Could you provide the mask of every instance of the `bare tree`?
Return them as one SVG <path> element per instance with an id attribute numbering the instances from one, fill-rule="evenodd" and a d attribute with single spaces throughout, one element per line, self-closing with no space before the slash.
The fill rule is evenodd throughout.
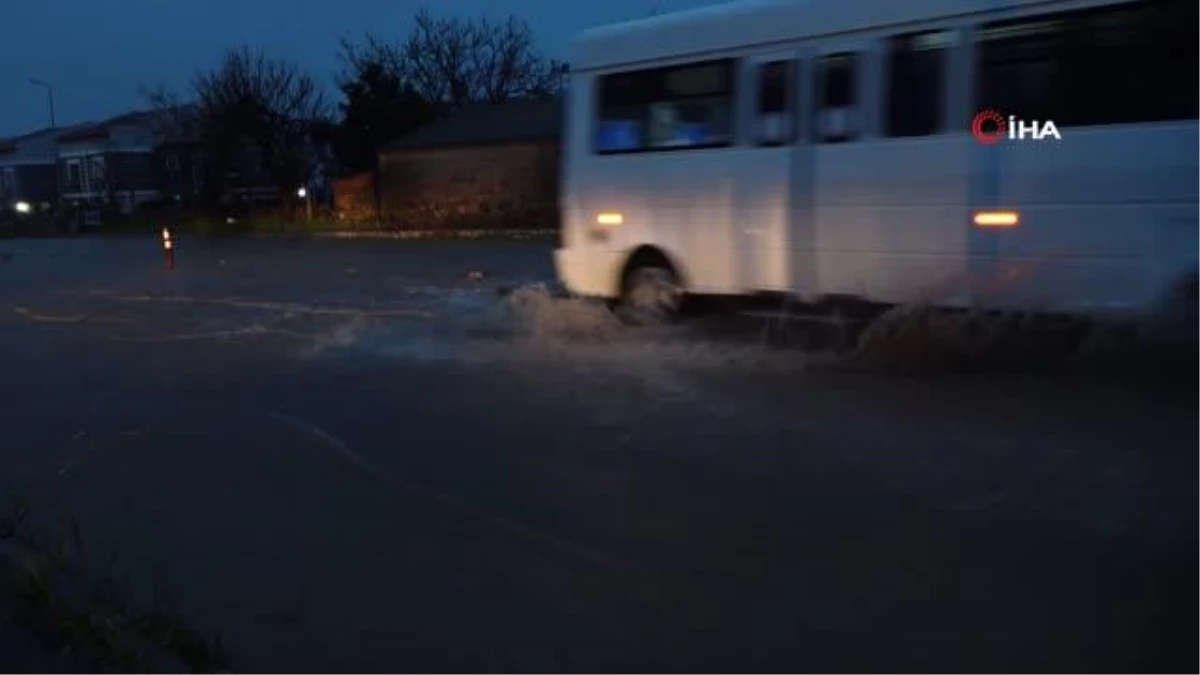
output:
<path id="1" fill-rule="evenodd" d="M 404 58 L 400 46 L 369 32 L 361 43 L 356 43 L 344 38 L 340 40 L 338 54 L 343 67 L 338 76 L 339 84 L 352 80 L 365 70 L 375 67 L 381 67 L 391 76 L 402 81 L 409 75 L 403 63 Z"/>
<path id="2" fill-rule="evenodd" d="M 201 178 L 197 195 L 189 193 L 189 202 L 194 197 L 199 199 L 201 203 L 215 201 L 224 187 L 224 181 L 214 179 L 220 177 L 206 160 L 209 153 L 203 146 L 199 110 L 197 105 L 184 102 L 176 92 L 161 84 L 151 87 L 142 86 L 139 93 L 152 107 L 152 114 L 145 119 L 157 137 L 161 161 L 170 178 L 170 184 L 177 188 L 182 186 L 177 182 L 181 175 L 190 174 L 193 180 Z M 198 176 L 193 172 L 197 166 L 202 170 Z"/>
<path id="3" fill-rule="evenodd" d="M 197 74 L 192 81 L 187 103 L 164 88 L 148 92 L 148 96 L 161 113 L 166 138 L 198 144 L 202 150 L 210 181 L 223 192 L 230 174 L 258 174 L 288 195 L 311 176 L 318 159 L 313 135 L 328 118 L 328 104 L 316 80 L 293 63 L 268 57 L 260 51 L 242 47 L 229 51 L 215 69 Z"/>
<path id="4" fill-rule="evenodd" d="M 536 48 L 534 34 L 526 22 L 512 15 L 500 23 L 482 17 L 471 19 L 436 17 L 426 7 L 415 14 L 413 28 L 403 41 L 394 44 L 369 34 L 364 44 L 356 46 L 343 43 L 343 57 L 352 65 L 365 61 L 386 62 L 427 100 L 453 107 L 475 102 L 497 103 L 516 98 L 533 98 L 551 95 L 560 89 L 564 71 L 563 64 L 547 58 Z"/>

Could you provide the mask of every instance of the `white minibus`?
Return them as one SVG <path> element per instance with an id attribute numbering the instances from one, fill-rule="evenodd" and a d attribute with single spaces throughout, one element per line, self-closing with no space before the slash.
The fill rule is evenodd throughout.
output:
<path id="1" fill-rule="evenodd" d="M 920 302 L 946 307 L 1012 309 L 1078 314 L 1147 312 L 1176 297 L 1195 298 L 1198 241 L 1197 0 L 746 0 L 589 30 L 573 43 L 563 149 L 561 246 L 555 253 L 556 274 L 572 293 L 611 300 L 645 317 L 663 318 L 678 310 L 685 296 L 782 294 L 808 302 L 845 298 L 887 305 Z"/>

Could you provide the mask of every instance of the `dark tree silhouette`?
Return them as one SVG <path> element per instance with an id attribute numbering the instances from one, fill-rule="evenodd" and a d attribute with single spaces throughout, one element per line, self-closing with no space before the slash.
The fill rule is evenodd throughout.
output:
<path id="1" fill-rule="evenodd" d="M 338 79 L 343 98 L 339 106 L 342 116 L 337 135 L 336 148 L 340 165 L 347 173 L 374 169 L 377 161 L 377 151 L 380 146 L 429 122 L 435 117 L 436 107 L 405 81 L 405 75 L 396 62 L 377 49 L 362 49 L 343 41 L 341 55 L 346 68 Z"/>
<path id="2" fill-rule="evenodd" d="M 218 199 L 238 183 L 267 181 L 285 195 L 292 194 L 297 186 L 309 180 L 321 158 L 317 141 L 327 127 L 328 106 L 317 80 L 290 61 L 269 58 L 261 52 L 247 47 L 230 50 L 215 68 L 195 75 L 185 98 L 161 87 L 146 94 L 162 115 L 166 140 L 196 144 L 203 159 L 209 198 Z"/>
<path id="3" fill-rule="evenodd" d="M 469 19 L 437 17 L 426 7 L 415 14 L 413 28 L 401 42 L 391 42 L 369 34 L 362 45 L 350 49 L 354 58 L 387 64 L 428 101 L 452 108 L 472 103 L 500 103 L 511 99 L 544 97 L 555 94 L 561 87 L 564 70 L 563 64 L 547 58 L 536 48 L 534 34 L 526 22 L 514 15 L 498 23 L 483 17 Z"/>

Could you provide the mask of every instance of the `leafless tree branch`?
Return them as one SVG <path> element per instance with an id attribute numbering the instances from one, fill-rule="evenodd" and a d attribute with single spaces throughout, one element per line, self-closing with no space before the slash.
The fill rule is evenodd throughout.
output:
<path id="1" fill-rule="evenodd" d="M 162 87 L 143 93 L 162 112 L 165 123 L 164 136 L 198 143 L 203 148 L 210 175 L 220 182 L 232 172 L 247 173 L 248 164 L 278 187 L 289 191 L 309 177 L 317 159 L 312 140 L 315 127 L 328 119 L 329 106 L 318 82 L 292 62 L 269 58 L 262 52 L 245 47 L 230 50 L 214 70 L 197 73 L 191 83 L 188 102 Z"/>
<path id="2" fill-rule="evenodd" d="M 435 16 L 428 8 L 423 8 L 415 15 L 413 26 L 406 38 L 398 43 L 391 43 L 370 34 L 362 45 L 341 44 L 343 59 L 352 66 L 369 59 L 384 62 L 429 101 L 452 107 L 478 102 L 497 103 L 516 98 L 527 98 L 551 95 L 559 89 L 563 69 L 562 64 L 544 57 L 536 47 L 533 32 L 524 21 L 514 16 L 497 23 L 483 17 L 471 19 Z"/>

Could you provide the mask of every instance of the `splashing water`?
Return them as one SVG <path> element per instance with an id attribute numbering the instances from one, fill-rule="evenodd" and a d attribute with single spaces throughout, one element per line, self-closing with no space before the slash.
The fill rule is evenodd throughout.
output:
<path id="1" fill-rule="evenodd" d="M 780 352 L 754 340 L 720 341 L 693 322 L 661 327 L 632 327 L 619 320 L 602 302 L 565 295 L 545 283 L 526 283 L 502 295 L 494 288 L 442 289 L 440 293 L 423 287 L 419 307 L 432 317 L 422 321 L 375 320 L 368 327 L 359 326 L 352 343 L 339 345 L 387 357 L 472 363 L 513 362 L 550 364 L 582 374 L 595 375 L 599 372 L 637 371 L 641 373 L 662 372 L 662 380 L 669 379 L 663 368 L 683 369 L 760 368 L 792 370 L 807 364 L 810 355 Z"/>
<path id="2" fill-rule="evenodd" d="M 575 298 L 556 298 L 544 284 L 533 284 L 518 288 L 506 298 L 505 309 L 517 322 L 517 327 L 531 337 L 542 340 L 589 341 L 612 341 L 628 330 L 608 309 L 597 303 Z"/>
<path id="3" fill-rule="evenodd" d="M 301 350 L 301 357 L 306 359 L 313 358 L 331 349 L 351 346 L 357 342 L 369 326 L 370 322 L 366 316 L 356 316 L 335 326 L 330 330 L 313 335 L 310 343 Z"/>

